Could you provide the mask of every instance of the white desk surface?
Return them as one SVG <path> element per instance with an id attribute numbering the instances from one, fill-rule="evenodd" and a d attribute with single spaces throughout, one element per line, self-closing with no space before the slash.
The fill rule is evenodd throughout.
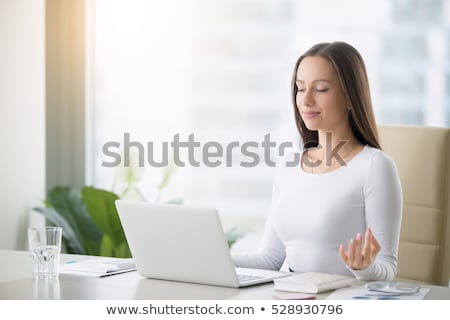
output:
<path id="1" fill-rule="evenodd" d="M 166 281 L 142 278 L 137 272 L 130 272 L 103 278 L 72 277 L 62 276 L 55 281 L 32 280 L 31 275 L 31 261 L 27 251 L 0 250 L 0 299 L 29 300 L 33 299 L 96 300 L 130 300 L 134 299 L 143 300 L 214 300 L 231 299 L 268 300 L 273 299 L 273 284 L 258 285 L 240 289 Z M 434 300 L 441 299 L 450 300 L 450 287 L 430 286 L 431 290 L 425 298 Z M 62 254 L 61 259 L 62 263 L 72 260 L 79 260 L 91 258 L 93 256 L 83 256 Z M 327 294 L 317 295 L 318 299 L 325 298 Z"/>

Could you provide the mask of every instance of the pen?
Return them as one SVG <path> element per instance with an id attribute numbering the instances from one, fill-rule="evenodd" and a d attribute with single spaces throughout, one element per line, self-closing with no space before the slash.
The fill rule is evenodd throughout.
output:
<path id="1" fill-rule="evenodd" d="M 384 296 L 353 296 L 352 299 L 361 300 L 400 300 L 400 298 L 396 296 L 391 296 L 388 295 Z"/>

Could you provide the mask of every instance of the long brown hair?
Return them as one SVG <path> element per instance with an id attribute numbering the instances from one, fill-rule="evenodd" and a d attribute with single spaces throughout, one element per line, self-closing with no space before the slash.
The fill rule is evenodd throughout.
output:
<path id="1" fill-rule="evenodd" d="M 298 89 L 296 83 L 296 76 L 298 68 L 302 60 L 306 57 L 316 56 L 324 58 L 331 62 L 336 72 L 345 95 L 350 102 L 349 121 L 352 131 L 357 140 L 364 144 L 381 149 L 378 139 L 378 134 L 372 106 L 369 84 L 365 65 L 362 57 L 356 49 L 347 43 L 341 42 L 335 42 L 331 43 L 322 43 L 315 45 L 298 58 L 296 63 L 292 80 L 292 98 L 294 109 L 296 124 L 303 141 L 304 148 L 314 147 L 318 145 L 318 132 L 307 128 L 300 115 L 296 101 L 296 96 Z"/>

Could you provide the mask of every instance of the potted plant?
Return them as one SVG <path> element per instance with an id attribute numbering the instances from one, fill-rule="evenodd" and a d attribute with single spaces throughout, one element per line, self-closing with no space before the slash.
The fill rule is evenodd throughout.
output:
<path id="1" fill-rule="evenodd" d="M 131 254 L 115 205 L 115 201 L 120 198 L 131 199 L 145 202 L 144 196 L 135 185 L 142 177 L 144 169 L 133 166 L 127 167 L 120 167 L 116 172 L 113 185 L 110 191 L 89 186 L 85 186 L 81 190 L 68 186 L 57 186 L 50 190 L 45 201 L 45 205 L 33 209 L 44 215 L 50 223 L 63 228 L 63 244 L 67 253 L 128 258 Z M 172 163 L 164 169 L 162 179 L 157 188 L 156 202 L 160 201 L 162 192 L 168 185 L 175 171 L 175 167 Z M 245 234 L 237 228 L 233 228 L 225 233 L 229 247 Z M 181 204 L 183 199 L 172 199 L 167 203 Z M 120 187 L 122 191 L 118 194 L 113 191 Z"/>

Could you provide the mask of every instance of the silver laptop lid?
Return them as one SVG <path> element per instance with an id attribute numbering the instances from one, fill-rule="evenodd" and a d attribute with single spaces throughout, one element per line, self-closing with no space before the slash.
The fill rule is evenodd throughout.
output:
<path id="1" fill-rule="evenodd" d="M 217 211 L 214 207 L 165 204 L 156 204 L 144 202 L 135 202 L 123 200 L 117 200 L 116 205 L 124 231 L 139 273 L 145 277 L 157 279 L 170 280 L 233 287 L 238 287 L 239 284 Z"/>

